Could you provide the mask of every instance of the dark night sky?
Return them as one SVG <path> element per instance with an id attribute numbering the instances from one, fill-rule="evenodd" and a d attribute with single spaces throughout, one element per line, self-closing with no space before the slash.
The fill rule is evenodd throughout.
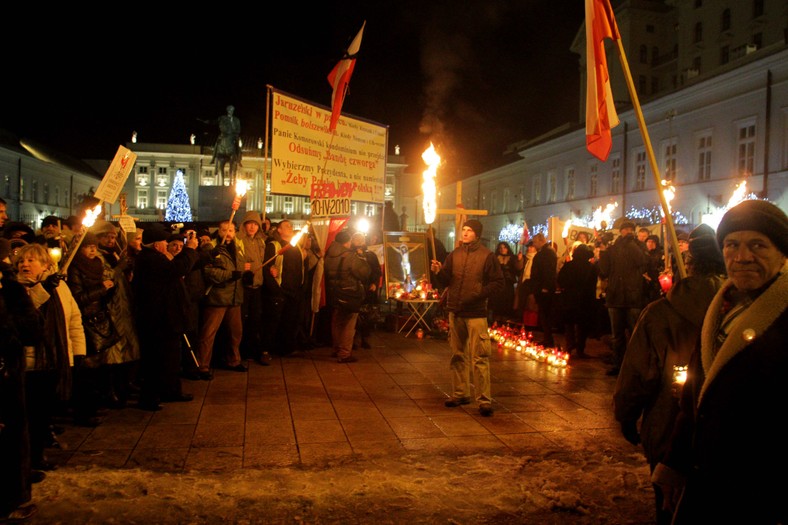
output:
<path id="1" fill-rule="evenodd" d="M 325 2 L 315 9 L 295 4 L 253 11 L 230 4 L 165 14 L 127 4 L 91 13 L 82 17 L 69 6 L 56 8 L 70 11 L 21 14 L 13 31 L 2 34 L 5 77 L 0 112 L 0 127 L 21 137 L 39 141 L 78 158 L 110 158 L 136 129 L 140 142 L 187 143 L 190 133 L 214 132 L 196 119 L 216 119 L 228 104 L 234 105 L 245 135 L 263 135 L 265 127 L 266 84 L 327 107 L 332 92 L 325 78 L 363 22 L 367 21 L 359 57 L 344 108 L 345 113 L 389 126 L 390 153 L 398 143 L 413 171 L 422 169 L 420 155 L 432 139 L 447 164 L 447 171 L 469 175 L 498 163 L 507 144 L 536 136 L 566 122 L 577 120 L 579 87 L 578 58 L 568 50 L 583 20 L 582 0 L 457 0 L 377 2 Z"/>

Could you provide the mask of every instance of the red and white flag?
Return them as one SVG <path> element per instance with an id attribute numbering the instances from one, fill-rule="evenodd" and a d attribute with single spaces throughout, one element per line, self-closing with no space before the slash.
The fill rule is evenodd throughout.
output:
<path id="1" fill-rule="evenodd" d="M 333 89 L 331 101 L 332 114 L 328 131 L 333 132 L 336 128 L 337 122 L 340 116 L 344 99 L 346 95 L 351 77 L 355 66 L 356 56 L 359 51 L 365 22 L 349 46 L 344 56 L 331 71 L 328 76 L 328 81 Z"/>
<path id="2" fill-rule="evenodd" d="M 523 232 L 522 230 L 521 238 L 519 244 L 523 246 L 527 244 L 530 239 L 530 234 L 527 222 L 524 221 L 523 226 Z"/>
<path id="3" fill-rule="evenodd" d="M 587 61 L 586 133 L 587 150 L 593 155 L 603 161 L 607 160 L 612 147 L 611 129 L 619 124 L 611 89 L 604 42 L 606 38 L 619 40 L 620 36 L 609 0 L 585 0 Z"/>

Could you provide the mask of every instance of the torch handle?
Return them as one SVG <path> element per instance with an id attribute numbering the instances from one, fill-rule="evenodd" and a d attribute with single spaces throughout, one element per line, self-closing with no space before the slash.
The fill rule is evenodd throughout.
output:
<path id="1" fill-rule="evenodd" d="M 434 238 L 434 233 L 431 223 L 428 227 L 430 237 L 432 252 L 432 259 L 436 259 L 437 257 Z"/>
<path id="2" fill-rule="evenodd" d="M 83 228 L 84 231 L 80 231 L 79 235 L 77 239 L 76 243 L 72 243 L 73 245 L 69 251 L 68 255 L 66 260 L 58 272 L 63 276 L 67 275 L 67 270 L 71 262 L 79 249 L 82 242 L 87 232 L 87 230 Z"/>

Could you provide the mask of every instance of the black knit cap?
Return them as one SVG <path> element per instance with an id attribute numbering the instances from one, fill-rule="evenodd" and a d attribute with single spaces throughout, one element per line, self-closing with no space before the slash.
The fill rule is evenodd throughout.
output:
<path id="1" fill-rule="evenodd" d="M 477 239 L 480 239 L 482 235 L 483 227 L 480 221 L 473 219 L 464 222 L 463 227 L 469 227 L 475 232 Z"/>
<path id="2" fill-rule="evenodd" d="M 346 229 L 341 231 L 336 235 L 335 240 L 338 244 L 344 244 L 350 241 L 351 239 L 351 233 L 347 230 Z"/>
<path id="3" fill-rule="evenodd" d="M 171 234 L 161 223 L 152 223 L 149 228 L 147 224 L 143 232 L 143 244 L 149 244 L 160 241 L 167 241 Z"/>
<path id="4" fill-rule="evenodd" d="M 758 200 L 745 200 L 732 208 L 724 215 L 717 229 L 717 240 L 720 248 L 722 248 L 725 237 L 732 232 L 743 231 L 756 231 L 768 237 L 783 254 L 788 256 L 788 218 L 783 210 L 768 201 Z"/>
<path id="5" fill-rule="evenodd" d="M 46 226 L 52 225 L 55 226 L 59 225 L 60 221 L 58 217 L 52 215 L 45 217 L 41 222 L 41 226 L 42 228 Z"/>
<path id="6" fill-rule="evenodd" d="M 689 235 L 689 252 L 693 260 L 706 262 L 724 268 L 724 261 L 720 250 L 716 240 L 713 228 L 705 224 L 701 224 L 692 231 Z"/>

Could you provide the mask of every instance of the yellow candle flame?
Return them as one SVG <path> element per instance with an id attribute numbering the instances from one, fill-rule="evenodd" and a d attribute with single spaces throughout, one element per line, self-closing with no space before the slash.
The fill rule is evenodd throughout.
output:
<path id="1" fill-rule="evenodd" d="M 436 174 L 441 161 L 441 157 L 437 153 L 432 143 L 431 143 L 428 149 L 423 152 L 422 158 L 428 167 L 423 173 L 423 182 L 422 186 L 423 194 L 423 201 L 424 219 L 426 224 L 432 224 L 435 219 L 437 211 L 436 197 L 437 193 L 435 181 Z"/>
<path id="2" fill-rule="evenodd" d="M 684 366 L 674 365 L 673 368 L 673 382 L 678 384 L 682 384 L 682 385 L 686 382 L 687 378 L 687 371 L 688 367 Z"/>
<path id="3" fill-rule="evenodd" d="M 56 265 L 61 260 L 62 256 L 62 250 L 58 247 L 53 247 L 48 249 L 49 254 L 51 258 L 55 263 Z"/>

